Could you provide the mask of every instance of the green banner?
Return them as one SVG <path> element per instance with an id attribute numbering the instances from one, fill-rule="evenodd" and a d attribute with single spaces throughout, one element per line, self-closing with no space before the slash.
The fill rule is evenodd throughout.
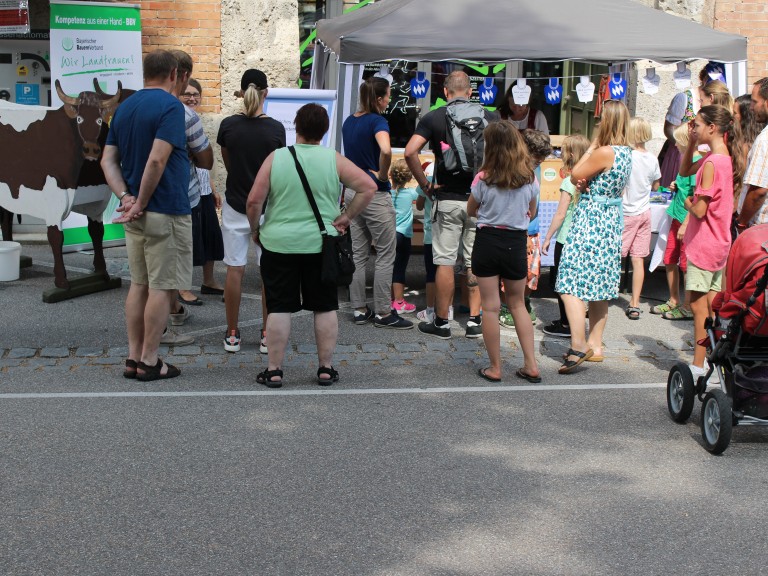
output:
<path id="1" fill-rule="evenodd" d="M 83 4 L 68 4 L 51 2 L 51 29 L 130 31 L 141 31 L 139 7 L 113 6 L 106 6 L 102 4 L 97 4 L 90 6 Z"/>

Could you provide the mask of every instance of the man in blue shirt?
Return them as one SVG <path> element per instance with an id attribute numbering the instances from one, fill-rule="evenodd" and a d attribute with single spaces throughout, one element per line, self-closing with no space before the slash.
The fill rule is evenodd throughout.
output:
<path id="1" fill-rule="evenodd" d="M 191 287 L 192 261 L 191 209 L 188 196 L 189 164 L 186 147 L 184 106 L 171 93 L 177 81 L 177 60 L 169 51 L 157 50 L 145 56 L 143 66 L 144 88 L 125 100 L 118 108 L 112 120 L 101 164 L 108 184 L 120 201 L 119 211 L 124 214 L 114 222 L 124 224 L 131 276 L 131 283 L 125 307 L 129 351 L 124 376 L 146 381 L 179 376 L 180 370 L 158 359 L 158 347 L 169 316 L 174 289 Z"/>

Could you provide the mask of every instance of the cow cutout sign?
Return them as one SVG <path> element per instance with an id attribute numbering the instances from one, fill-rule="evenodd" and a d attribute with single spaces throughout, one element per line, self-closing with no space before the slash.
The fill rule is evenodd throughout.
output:
<path id="1" fill-rule="evenodd" d="M 57 78 L 55 85 L 57 95 L 64 104 L 56 109 L 0 102 L 0 155 L 13 161 L 0 163 L 0 200 L 2 233 L 5 239 L 12 239 L 12 213 L 29 215 L 44 220 L 54 259 L 54 283 L 57 288 L 68 289 L 70 285 L 65 272 L 62 253 L 63 243 L 62 221 L 73 211 L 87 216 L 89 233 L 93 244 L 95 273 L 105 280 L 109 279 L 104 258 L 102 242 L 104 233 L 102 215 L 112 196 L 99 164 L 107 134 L 109 122 L 120 103 L 135 91 L 123 90 L 120 82 L 116 94 L 104 94 L 94 78 L 94 91 L 82 91 L 76 97 L 66 94 Z"/>

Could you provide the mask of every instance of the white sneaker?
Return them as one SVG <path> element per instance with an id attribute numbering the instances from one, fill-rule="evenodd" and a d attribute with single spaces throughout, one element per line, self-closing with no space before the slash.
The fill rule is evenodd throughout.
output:
<path id="1" fill-rule="evenodd" d="M 699 377 L 704 376 L 708 369 L 698 367 L 692 364 L 689 364 L 689 368 L 693 376 L 694 384 L 698 382 Z M 721 386 L 719 374 L 719 370 L 715 368 L 709 378 L 707 382 L 707 386 L 711 386 L 719 388 Z"/>
<path id="2" fill-rule="evenodd" d="M 426 309 L 419 311 L 416 316 L 418 320 L 429 323 L 434 321 L 435 314 L 433 309 L 426 308 Z"/>
<path id="3" fill-rule="evenodd" d="M 265 330 L 261 330 L 260 345 L 260 353 L 263 354 L 267 354 L 268 352 L 268 348 L 267 346 Z"/>
<path id="4" fill-rule="evenodd" d="M 160 341 L 160 345 L 165 345 L 180 346 L 192 344 L 195 340 L 194 337 L 188 335 L 178 334 L 172 330 L 166 329 L 162 335 Z"/>
<path id="5" fill-rule="evenodd" d="M 188 306 L 183 306 L 182 304 L 181 309 L 178 313 L 170 313 L 170 321 L 173 326 L 182 326 L 190 315 Z"/>

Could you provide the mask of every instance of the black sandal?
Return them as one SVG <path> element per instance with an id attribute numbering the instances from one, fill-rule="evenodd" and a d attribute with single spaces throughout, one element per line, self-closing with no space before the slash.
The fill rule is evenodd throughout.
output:
<path id="1" fill-rule="evenodd" d="M 123 377 L 127 379 L 136 379 L 137 375 L 137 370 L 138 364 L 135 360 L 129 359 L 125 359 L 125 369 L 123 373 Z"/>
<path id="2" fill-rule="evenodd" d="M 593 351 L 591 348 L 584 352 L 580 352 L 569 348 L 565 359 L 558 371 L 561 374 L 568 374 L 572 372 L 581 364 L 593 356 Z M 571 356 L 576 356 L 579 360 L 574 361 L 567 358 Z"/>
<path id="3" fill-rule="evenodd" d="M 332 367 L 327 367 L 321 366 L 317 372 L 317 383 L 322 386 L 328 386 L 339 381 L 339 373 Z M 330 378 L 320 378 L 321 374 L 328 375 Z"/>
<path id="4" fill-rule="evenodd" d="M 140 361 L 137 367 L 145 372 L 143 374 L 137 372 L 136 379 L 140 381 L 150 381 L 173 378 L 179 376 L 181 372 L 180 369 L 170 364 L 166 364 L 167 368 L 167 372 L 164 374 L 160 373 L 164 363 L 159 357 L 156 365 L 150 366 Z"/>
<path id="5" fill-rule="evenodd" d="M 257 383 L 264 385 L 270 388 L 278 388 L 282 386 L 283 371 L 280 369 L 271 370 L 267 369 L 258 374 L 256 378 Z M 272 379 L 279 376 L 280 380 L 274 380 Z"/>

